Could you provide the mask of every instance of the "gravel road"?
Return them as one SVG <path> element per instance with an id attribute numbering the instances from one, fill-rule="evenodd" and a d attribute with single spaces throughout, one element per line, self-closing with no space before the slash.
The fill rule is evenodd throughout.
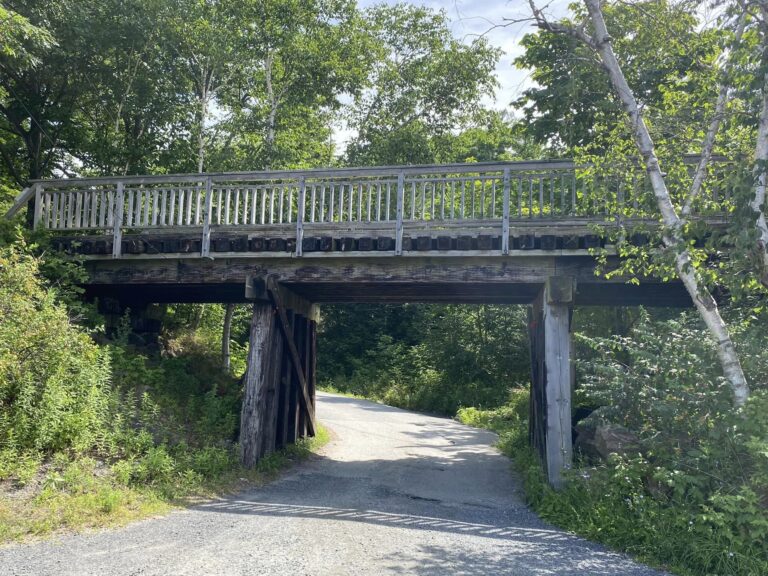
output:
<path id="1" fill-rule="evenodd" d="M 369 402 L 326 394 L 318 394 L 318 417 L 335 435 L 322 455 L 302 464 L 268 486 L 118 529 L 90 534 L 64 536 L 45 542 L 0 548 L 0 572 L 3 576 L 132 575 L 330 575 L 398 574 L 441 575 L 659 575 L 655 571 L 545 524 L 526 508 L 508 460 L 493 448 L 495 435 L 440 418 L 429 417 Z"/>

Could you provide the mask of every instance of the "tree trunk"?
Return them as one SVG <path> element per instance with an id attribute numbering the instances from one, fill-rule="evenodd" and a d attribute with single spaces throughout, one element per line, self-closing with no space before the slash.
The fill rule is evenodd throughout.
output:
<path id="1" fill-rule="evenodd" d="M 758 234 L 758 244 L 757 248 L 761 265 L 759 273 L 760 280 L 763 285 L 768 287 L 768 225 L 765 214 L 766 188 L 768 183 L 768 74 L 766 74 L 763 87 L 762 104 L 758 127 L 755 155 L 754 182 L 754 196 L 750 204 L 751 209 L 755 212 L 756 219 L 755 223 Z M 768 51 L 768 45 L 763 49 Z"/>
<path id="2" fill-rule="evenodd" d="M 743 405 L 749 396 L 749 387 L 727 327 L 720 314 L 716 301 L 701 284 L 700 279 L 680 234 L 681 222 L 672 203 L 655 151 L 654 144 L 645 124 L 641 110 L 628 84 L 613 50 L 610 38 L 600 6 L 600 0 L 584 0 L 595 31 L 592 47 L 596 50 L 629 118 L 636 146 L 641 153 L 664 225 L 671 230 L 671 235 L 666 233 L 664 240 L 667 248 L 676 252 L 675 267 L 698 312 L 715 340 L 719 359 L 725 376 L 731 387 L 736 407 Z"/>
<path id="3" fill-rule="evenodd" d="M 230 343 L 231 337 L 231 328 L 235 304 L 226 304 L 222 335 L 222 340 L 221 344 L 222 348 L 222 368 L 227 371 L 230 371 L 231 361 Z"/>

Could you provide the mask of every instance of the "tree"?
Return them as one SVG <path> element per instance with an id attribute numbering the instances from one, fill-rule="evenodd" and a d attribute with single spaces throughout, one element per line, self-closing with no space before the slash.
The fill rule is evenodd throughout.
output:
<path id="1" fill-rule="evenodd" d="M 615 94 L 622 106 L 633 141 L 641 157 L 653 191 L 659 216 L 664 227 L 663 242 L 674 261 L 674 269 L 688 292 L 697 311 L 709 330 L 716 344 L 719 358 L 724 374 L 732 389 L 735 405 L 740 406 L 744 404 L 749 395 L 749 388 L 727 326 L 721 316 L 717 303 L 710 293 L 682 233 L 685 223 L 672 199 L 665 175 L 661 168 L 655 145 L 645 120 L 645 115 L 616 55 L 601 4 L 599 0 L 583 0 L 589 17 L 581 27 L 569 22 L 551 22 L 537 6 L 530 0 L 531 11 L 536 25 L 550 32 L 571 37 L 590 49 L 598 58 Z M 698 171 L 707 170 L 705 164 L 699 166 Z M 688 194 L 688 198 L 696 191 L 692 188 Z M 709 144 L 705 141 L 702 146 L 706 150 Z"/>
<path id="2" fill-rule="evenodd" d="M 493 92 L 496 82 L 493 72 L 499 53 L 481 38 L 467 45 L 453 38 L 444 13 L 405 4 L 391 6 L 379 5 L 366 11 L 378 46 L 378 57 L 369 77 L 369 87 L 354 104 L 348 117 L 349 126 L 358 134 L 347 150 L 347 161 L 354 165 L 427 163 L 435 160 L 428 141 L 432 136 L 445 134 L 463 124 L 479 111 L 482 97 Z"/>
<path id="3" fill-rule="evenodd" d="M 6 50 L 0 56 L 0 131 L 4 135 L 0 145 L 0 155 L 5 169 L 19 186 L 26 186 L 29 181 L 49 175 L 55 170 L 66 171 L 69 164 L 66 151 L 75 148 L 84 136 L 79 120 L 79 104 L 83 95 L 88 89 L 92 58 L 96 49 L 90 39 L 93 32 L 89 17 L 92 6 L 70 0 L 47 0 L 8 4 L 11 14 L 17 15 L 36 29 L 47 29 L 46 42 L 39 33 L 25 38 L 20 43 L 29 65 L 19 67 L 17 58 Z"/>

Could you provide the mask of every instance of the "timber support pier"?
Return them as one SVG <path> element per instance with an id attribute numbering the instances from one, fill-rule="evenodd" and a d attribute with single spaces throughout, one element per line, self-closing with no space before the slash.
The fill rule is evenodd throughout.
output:
<path id="1" fill-rule="evenodd" d="M 621 230 L 626 241 L 639 245 L 651 243 L 657 224 L 653 197 L 643 175 L 631 166 L 606 177 L 566 160 L 544 161 L 94 178 L 37 181 L 19 195 L 8 216 L 31 204 L 35 228 L 49 230 L 56 246 L 83 259 L 89 277 L 84 287 L 88 297 L 118 302 L 121 307 L 144 309 L 148 304 L 190 302 L 251 303 L 253 307 L 241 419 L 241 454 L 243 465 L 253 466 L 263 455 L 315 432 L 316 338 L 321 303 L 396 303 L 415 302 L 529 304 L 529 329 L 532 362 L 530 437 L 554 486 L 560 487 L 571 460 L 571 394 L 573 379 L 570 322 L 574 305 L 690 306 L 690 300 L 681 285 L 644 277 L 639 285 L 629 285 L 623 277 L 596 275 L 595 251 L 601 251 L 608 270 L 621 263 L 601 230 Z M 725 224 L 732 206 L 726 173 L 698 198 L 693 218 L 706 223 L 709 231 Z"/>

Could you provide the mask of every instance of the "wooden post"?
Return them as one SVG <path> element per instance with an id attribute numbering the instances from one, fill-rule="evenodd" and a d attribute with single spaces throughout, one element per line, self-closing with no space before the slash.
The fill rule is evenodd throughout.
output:
<path id="1" fill-rule="evenodd" d="M 404 200 L 404 186 L 405 176 L 403 171 L 400 171 L 398 175 L 397 186 L 396 211 L 396 223 L 395 246 L 395 255 L 400 256 L 403 252 L 403 222 Z"/>
<path id="2" fill-rule="evenodd" d="M 304 228 L 303 230 L 306 198 L 306 191 L 305 178 L 303 175 L 299 177 L 298 200 L 298 210 L 296 222 L 296 244 L 295 253 L 299 258 L 303 253 L 303 248 Z"/>
<path id="3" fill-rule="evenodd" d="M 572 461 L 571 416 L 571 354 L 570 311 L 573 301 L 573 279 L 566 277 L 552 277 L 546 282 L 543 301 L 543 320 L 544 324 L 547 427 L 546 434 L 547 475 L 552 486 L 558 489 L 563 486 L 562 471 L 571 467 Z"/>
<path id="4" fill-rule="evenodd" d="M 201 241 L 201 257 L 205 258 L 210 257 L 211 220 L 212 204 L 212 178 L 207 176 L 205 183 L 205 197 L 203 215 L 203 229 Z"/>
<path id="5" fill-rule="evenodd" d="M 114 196 L 113 225 L 113 250 L 112 254 L 113 258 L 118 258 L 121 256 L 122 240 L 122 227 L 124 204 L 124 186 L 123 182 L 118 182 L 116 186 L 116 192 Z"/>
<path id="6" fill-rule="evenodd" d="M 271 303 L 257 301 L 253 306 L 253 312 L 250 329 L 250 341 L 245 378 L 244 394 L 241 415 L 240 437 L 241 459 L 242 465 L 251 469 L 263 454 L 262 433 L 264 428 L 266 397 L 275 373 L 275 364 L 280 365 L 280 358 L 272 356 L 275 340 L 281 340 L 275 321 L 274 309 Z"/>
<path id="7" fill-rule="evenodd" d="M 509 249 L 510 217 L 510 168 L 505 168 L 503 175 L 503 199 L 502 222 L 501 250 L 503 255 L 509 255 Z"/>
<path id="8" fill-rule="evenodd" d="M 548 479 L 553 488 L 560 489 L 563 485 L 563 471 L 572 465 L 571 419 L 572 353 L 570 327 L 574 288 L 574 280 L 569 277 L 551 277 L 547 281 L 543 290 L 533 307 L 530 322 L 532 368 L 531 419 L 530 440 L 544 458 Z"/>
<path id="9" fill-rule="evenodd" d="M 37 229 L 40 225 L 41 220 L 43 215 L 43 203 L 42 199 L 43 189 L 43 185 L 38 183 L 34 185 L 35 194 L 33 220 L 33 229 Z"/>

